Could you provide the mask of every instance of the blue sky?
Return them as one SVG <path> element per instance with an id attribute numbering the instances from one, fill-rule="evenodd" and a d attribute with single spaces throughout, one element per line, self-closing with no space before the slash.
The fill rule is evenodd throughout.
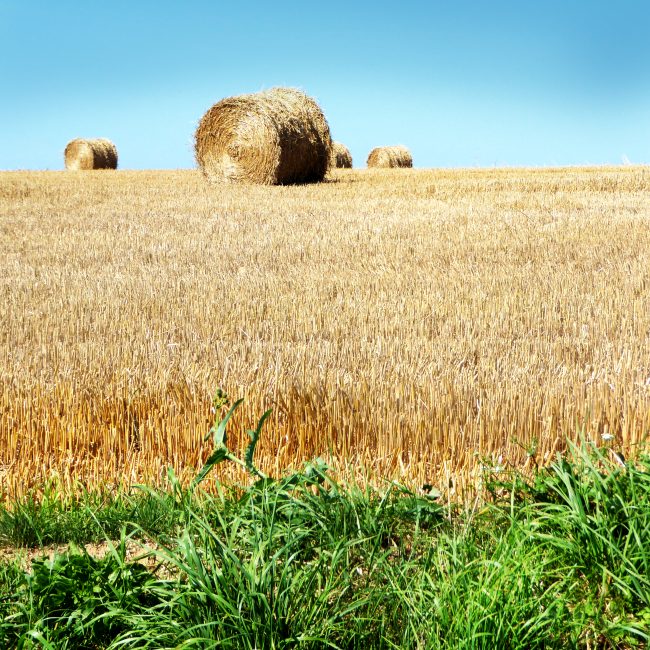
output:
<path id="1" fill-rule="evenodd" d="M 320 102 L 335 138 L 349 145 L 356 166 L 364 166 L 368 150 L 377 145 L 405 144 L 412 150 L 415 167 L 535 166 L 650 162 L 650 0 L 445 0 L 380 2 L 269 2 L 59 1 L 0 0 L 0 169 L 62 169 L 64 145 L 73 137 L 109 137 L 118 146 L 121 169 L 193 167 L 192 136 L 200 116 L 220 98 L 282 85 L 302 88 Z"/>

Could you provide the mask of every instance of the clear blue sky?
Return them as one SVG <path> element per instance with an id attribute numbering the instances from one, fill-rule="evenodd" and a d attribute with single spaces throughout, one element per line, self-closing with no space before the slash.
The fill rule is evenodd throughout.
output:
<path id="1" fill-rule="evenodd" d="M 62 169 L 64 145 L 73 137 L 109 137 L 118 147 L 121 168 L 178 168 L 193 167 L 192 136 L 200 116 L 220 98 L 282 85 L 300 87 L 321 102 L 334 137 L 350 146 L 356 166 L 363 166 L 372 146 L 402 143 L 411 148 L 416 167 L 455 167 L 623 163 L 650 163 L 650 0 L 435 0 L 295 2 L 141 1 L 0 0 L 0 169 Z"/>

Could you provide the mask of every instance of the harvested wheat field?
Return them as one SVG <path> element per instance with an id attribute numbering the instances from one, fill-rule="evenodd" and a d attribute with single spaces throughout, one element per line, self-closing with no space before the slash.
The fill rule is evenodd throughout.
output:
<path id="1" fill-rule="evenodd" d="M 273 408 L 258 448 L 260 466 L 274 475 L 320 454 L 345 475 L 400 479 L 417 486 L 428 482 L 462 499 L 474 492 L 484 466 L 530 465 L 525 449 L 537 445 L 536 460 L 543 462 L 581 433 L 600 444 L 604 437 L 628 454 L 650 432 L 650 167 L 523 170 L 388 170 L 330 171 L 329 182 L 308 186 L 274 187 L 206 184 L 199 171 L 94 173 L 24 172 L 0 173 L 0 489 L 5 499 L 51 478 L 69 490 L 82 485 L 164 482 L 168 465 L 183 477 L 193 476 L 212 448 L 203 439 L 212 422 L 211 397 L 217 387 L 246 400 L 231 421 L 231 444 L 240 450 L 264 409 Z"/>

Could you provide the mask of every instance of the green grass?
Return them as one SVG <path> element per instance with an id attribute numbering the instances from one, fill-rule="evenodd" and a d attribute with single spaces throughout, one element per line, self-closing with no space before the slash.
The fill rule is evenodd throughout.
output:
<path id="1" fill-rule="evenodd" d="M 76 546 L 50 560 L 35 560 L 27 573 L 13 560 L 0 564 L 0 647 L 35 648 L 526 648 L 647 648 L 650 608 L 650 457 L 642 454 L 623 469 L 602 453 L 585 445 L 528 480 L 518 475 L 488 481 L 488 488 L 500 496 L 474 512 L 458 508 L 450 512 L 431 499 L 394 485 L 383 490 L 337 485 L 318 462 L 281 480 L 261 479 L 248 488 L 208 495 L 196 487 L 184 490 L 176 483 L 168 492 L 147 490 L 111 498 L 89 495 L 78 501 L 57 501 L 52 494 L 39 503 L 32 499 L 2 513 L 2 535 L 4 540 L 64 539 L 64 520 L 78 543 L 98 539 L 99 534 L 118 540 L 103 558 L 95 559 Z M 142 539 L 144 554 L 152 555 L 157 566 L 149 568 L 127 559 L 127 540 Z M 43 527 L 46 534 L 26 533 L 26 522 Z"/>
<path id="2" fill-rule="evenodd" d="M 226 424 L 239 402 L 210 430 L 215 450 L 188 489 L 181 486 L 170 469 L 168 491 L 141 487 L 116 495 L 85 493 L 80 498 L 65 498 L 50 487 L 41 498 L 30 497 L 0 508 L 0 538 L 5 545 L 34 547 L 56 542 L 73 542 L 63 554 L 34 559 L 27 570 L 17 556 L 0 562 L 0 648 L 112 649 L 159 648 L 346 648 L 481 649 L 550 648 L 647 648 L 650 632 L 650 456 L 643 453 L 624 465 L 612 458 L 611 451 L 584 444 L 530 478 L 501 471 L 486 475 L 486 499 L 479 508 L 467 509 L 438 505 L 434 490 L 419 494 L 393 483 L 381 489 L 337 484 L 319 459 L 299 471 L 277 480 L 263 475 L 252 460 L 266 414 L 260 420 L 242 461 L 227 448 Z M 232 460 L 247 468 L 255 483 L 206 493 L 200 484 L 216 463 Z M 79 544 L 112 540 L 105 555 L 95 558 Z M 134 559 L 127 550 L 139 542 L 142 556 Z"/>
<path id="3" fill-rule="evenodd" d="M 152 494 L 138 489 L 116 495 L 84 492 L 81 496 L 62 496 L 53 486 L 48 486 L 40 496 L 30 494 L 6 507 L 0 507 L 0 546 L 25 547 L 43 546 L 73 542 L 79 544 L 90 543 L 119 538 L 122 528 L 126 525 L 129 533 L 141 528 L 154 535 L 172 534 L 177 530 L 182 509 L 175 501 L 173 494 Z"/>

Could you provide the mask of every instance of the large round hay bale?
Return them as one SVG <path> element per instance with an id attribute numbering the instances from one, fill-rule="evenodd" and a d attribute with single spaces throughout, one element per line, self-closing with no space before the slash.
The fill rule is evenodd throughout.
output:
<path id="1" fill-rule="evenodd" d="M 413 167 L 412 155 L 406 147 L 401 145 L 394 146 L 378 147 L 372 150 L 368 156 L 367 163 L 367 167 L 384 168 L 409 168 Z"/>
<path id="2" fill-rule="evenodd" d="M 291 88 L 274 88 L 269 91 L 226 98 L 213 105 L 202 117 L 195 134 L 195 153 L 197 162 L 207 179 L 213 182 L 238 182 L 274 185 L 316 182 L 323 180 L 329 166 L 331 143 L 330 131 L 326 118 L 316 102 L 302 92 Z"/>
<path id="3" fill-rule="evenodd" d="M 71 170 L 117 169 L 118 157 L 116 146 L 109 140 L 104 138 L 90 139 L 77 138 L 69 142 L 66 147 L 64 153 L 65 169 Z"/>
<path id="4" fill-rule="evenodd" d="M 332 147 L 330 161 L 330 167 L 335 168 L 352 168 L 352 157 L 348 148 L 343 144 L 339 142 L 332 142 Z"/>

